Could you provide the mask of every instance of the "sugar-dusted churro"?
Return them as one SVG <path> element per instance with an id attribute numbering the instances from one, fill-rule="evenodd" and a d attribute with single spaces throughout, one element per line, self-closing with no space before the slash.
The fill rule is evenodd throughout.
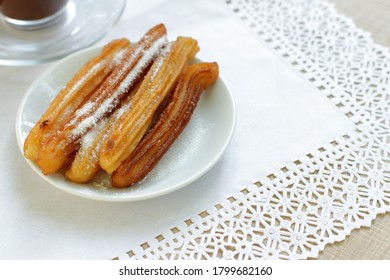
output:
<path id="1" fill-rule="evenodd" d="M 132 102 L 133 94 L 130 94 L 126 99 L 118 110 L 110 116 L 99 121 L 98 124 L 85 134 L 81 139 L 80 147 L 76 154 L 74 159 L 70 167 L 65 174 L 67 178 L 74 182 L 85 183 L 94 178 L 101 169 L 99 162 L 99 155 L 102 141 L 106 138 L 113 125 L 125 111 L 129 110 Z"/>
<path id="2" fill-rule="evenodd" d="M 181 74 L 198 51 L 197 41 L 188 37 L 178 37 L 166 58 L 161 60 L 157 60 L 153 65 L 135 95 L 130 110 L 123 114 L 119 120 L 114 126 L 111 132 L 102 145 L 99 161 L 102 168 L 109 173 L 115 171 L 126 158 L 130 155 L 149 127 L 152 121 L 155 111 L 167 95 L 172 91 L 178 80 Z"/>
<path id="3" fill-rule="evenodd" d="M 43 144 L 36 163 L 42 170 L 44 174 L 50 174 L 62 168 L 68 157 L 78 149 L 80 144 L 80 138 L 86 133 L 101 119 L 107 117 L 113 113 L 126 97 L 130 91 L 134 88 L 167 43 L 166 32 L 165 26 L 161 24 L 151 29 L 132 47 L 126 51 L 120 64 L 104 82 L 92 95 L 71 117 L 65 124 L 58 128 L 57 132 L 53 133 L 51 138 Z"/>
<path id="4" fill-rule="evenodd" d="M 216 81 L 219 72 L 217 63 L 201 63 L 189 66 L 181 77 L 168 105 L 160 115 L 156 123 L 141 141 L 130 155 L 119 167 L 112 175 L 112 185 L 115 187 L 127 187 L 142 180 L 156 165 L 181 133 L 188 123 L 202 93 L 205 89 Z"/>
<path id="5" fill-rule="evenodd" d="M 25 141 L 24 148 L 25 156 L 35 162 L 46 176 L 63 169 L 67 178 L 73 182 L 82 183 L 90 182 L 102 169 L 111 175 L 112 186 L 119 188 L 129 187 L 145 178 L 153 169 L 187 126 L 203 91 L 217 80 L 219 73 L 218 63 L 201 63 L 190 65 L 191 61 L 199 50 L 197 41 L 193 38 L 180 36 L 173 42 L 168 42 L 164 24 L 159 24 L 148 31 L 134 46 L 126 39 L 115 40 L 105 46 L 100 54 L 83 66 L 59 93 L 33 128 Z"/>
<path id="6" fill-rule="evenodd" d="M 27 158 L 36 161 L 38 157 L 44 137 L 56 129 L 76 111 L 79 107 L 96 89 L 102 82 L 114 69 L 120 62 L 125 49 L 130 46 L 130 42 L 126 39 L 119 39 L 111 42 L 105 46 L 99 55 L 93 58 L 84 65 L 73 77 L 62 90 L 58 93 L 42 116 L 32 129 L 29 134 L 24 144 L 24 153 Z"/>

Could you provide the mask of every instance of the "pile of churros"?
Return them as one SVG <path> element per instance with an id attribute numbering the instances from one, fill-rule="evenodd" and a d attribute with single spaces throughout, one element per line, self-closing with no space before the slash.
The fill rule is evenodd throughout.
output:
<path id="1" fill-rule="evenodd" d="M 197 41 L 189 37 L 178 37 L 172 42 L 168 41 L 166 28 L 162 23 L 150 29 L 137 43 L 132 44 L 126 39 L 115 40 L 106 45 L 98 56 L 91 59 L 79 70 L 56 96 L 29 134 L 24 144 L 24 156 L 37 164 L 45 175 L 64 170 L 67 178 L 73 182 L 86 183 L 90 181 L 102 170 L 111 175 L 112 186 L 120 188 L 128 187 L 144 179 L 156 165 L 187 125 L 203 91 L 217 80 L 219 72 L 217 63 L 201 63 L 189 65 L 199 50 Z"/>

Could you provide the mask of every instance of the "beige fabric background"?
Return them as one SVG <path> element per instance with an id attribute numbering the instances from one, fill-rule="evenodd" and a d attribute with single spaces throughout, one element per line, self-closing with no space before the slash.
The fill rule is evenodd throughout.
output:
<path id="1" fill-rule="evenodd" d="M 390 259 L 390 213 L 383 215 L 379 215 L 370 228 L 361 228 L 353 231 L 352 234 L 343 241 L 326 246 L 325 250 L 319 254 L 319 259 L 323 260 L 328 259 Z M 390 0 L 328 0 L 334 4 L 340 13 L 352 18 L 358 27 L 370 32 L 375 42 L 390 48 Z"/>

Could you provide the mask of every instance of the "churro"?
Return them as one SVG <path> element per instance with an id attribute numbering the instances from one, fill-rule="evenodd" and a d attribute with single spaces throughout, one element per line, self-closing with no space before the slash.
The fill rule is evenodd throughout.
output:
<path id="1" fill-rule="evenodd" d="M 58 94 L 32 129 L 24 144 L 24 155 L 38 165 L 46 176 L 62 169 L 70 181 L 80 183 L 89 182 L 102 170 L 111 175 L 112 187 L 122 188 L 131 186 L 143 180 L 153 169 L 187 126 L 203 91 L 217 80 L 219 73 L 218 63 L 201 63 L 190 65 L 191 61 L 199 50 L 198 43 L 194 38 L 178 36 L 174 42 L 168 42 L 165 25 L 159 24 L 151 29 L 132 47 L 127 39 L 115 40 L 105 46 L 100 54 L 84 65 Z"/>
<path id="2" fill-rule="evenodd" d="M 99 120 L 109 116 L 114 112 L 126 97 L 134 88 L 167 43 L 166 32 L 165 26 L 161 24 L 151 29 L 132 47 L 126 51 L 120 64 L 103 83 L 79 109 L 60 127 L 53 133 L 51 138 L 44 142 L 36 162 L 44 174 L 50 174 L 55 172 L 62 168 L 70 155 L 74 153 L 79 148 L 80 142 L 80 138 L 92 128 Z"/>
<path id="3" fill-rule="evenodd" d="M 43 139 L 53 131 L 55 130 L 76 111 L 79 107 L 96 89 L 101 83 L 114 69 L 120 62 L 125 49 L 129 47 L 130 43 L 127 39 L 119 39 L 111 42 L 104 47 L 100 54 L 92 59 L 83 66 L 57 95 L 50 104 L 46 111 L 32 129 L 29 134 L 24 144 L 24 155 L 31 160 L 36 161 L 40 152 Z"/>
<path id="4" fill-rule="evenodd" d="M 95 177 L 101 169 L 99 163 L 99 155 L 102 141 L 106 138 L 113 125 L 125 111 L 129 110 L 132 102 L 133 94 L 130 94 L 117 111 L 110 116 L 99 121 L 95 127 L 94 127 L 83 136 L 80 141 L 80 146 L 70 167 L 65 174 L 67 178 L 74 182 L 85 183 L 89 181 Z"/>
<path id="5" fill-rule="evenodd" d="M 218 67 L 217 63 L 202 63 L 189 66 L 181 77 L 168 105 L 159 117 L 156 123 L 141 141 L 130 155 L 119 167 L 112 175 L 112 185 L 115 187 L 127 187 L 144 179 L 147 174 L 152 170 L 181 133 L 188 123 L 197 104 L 202 92 L 209 86 L 215 82 L 218 77 Z"/>
<path id="6" fill-rule="evenodd" d="M 154 63 L 134 96 L 133 103 L 129 111 L 125 112 L 114 126 L 110 134 L 102 144 L 99 161 L 102 168 L 110 174 L 117 169 L 124 160 L 130 155 L 149 127 L 152 121 L 155 111 L 167 95 L 171 93 L 181 74 L 195 55 L 199 49 L 196 40 L 188 37 L 178 37 L 173 44 L 171 49 L 166 58 L 159 59 Z"/>

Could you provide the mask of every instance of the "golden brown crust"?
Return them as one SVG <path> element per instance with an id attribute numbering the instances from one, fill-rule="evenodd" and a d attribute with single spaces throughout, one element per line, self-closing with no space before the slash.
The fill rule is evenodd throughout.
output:
<path id="1" fill-rule="evenodd" d="M 130 42 L 126 39 L 119 39 L 111 42 L 105 46 L 100 54 L 93 58 L 82 67 L 56 96 L 39 120 L 31 130 L 24 144 L 24 153 L 27 158 L 36 161 L 38 157 L 44 137 L 56 129 L 77 110 L 94 91 L 109 74 L 113 71 L 117 64 L 113 58 L 125 49 L 130 46 Z"/>
<path id="2" fill-rule="evenodd" d="M 99 162 L 99 155 L 102 141 L 107 137 L 112 127 L 122 114 L 129 109 L 134 95 L 134 90 L 126 99 L 118 110 L 111 116 L 102 120 L 90 131 L 83 136 L 81 140 L 81 145 L 74 158 L 69 169 L 67 170 L 65 174 L 67 178 L 74 182 L 83 183 L 89 182 L 91 180 L 96 176 L 101 169 Z"/>
<path id="3" fill-rule="evenodd" d="M 151 29 L 132 47 L 127 39 L 115 40 L 104 47 L 100 55 L 85 64 L 59 93 L 31 131 L 24 144 L 25 156 L 37 164 L 45 175 L 53 173 L 62 168 L 70 181 L 81 183 L 89 182 L 102 169 L 111 174 L 112 186 L 120 188 L 130 186 L 142 180 L 156 165 L 187 125 L 203 91 L 217 80 L 219 71 L 217 63 L 201 63 L 188 66 L 199 49 L 197 42 L 194 38 L 179 36 L 171 45 L 167 42 L 165 25 L 161 24 Z"/>
<path id="4" fill-rule="evenodd" d="M 62 126 L 58 128 L 56 132 L 51 134 L 51 137 L 44 141 L 36 163 L 42 170 L 43 174 L 50 174 L 55 172 L 62 168 L 68 157 L 79 148 L 80 138 L 86 133 L 101 119 L 109 116 L 115 111 L 128 94 L 137 84 L 154 60 L 161 49 L 166 43 L 166 30 L 164 25 L 160 24 L 151 29 L 132 47 L 126 51 L 120 64 L 103 83 L 91 96 Z"/>
<path id="5" fill-rule="evenodd" d="M 172 90 L 176 84 L 182 72 L 194 56 L 198 50 L 197 40 L 187 37 L 178 37 L 176 41 L 173 43 L 171 51 L 163 61 L 156 61 L 142 83 L 134 98 L 132 107 L 129 111 L 125 113 L 115 125 L 112 131 L 102 145 L 99 162 L 101 166 L 106 172 L 111 173 L 116 170 L 123 161 L 129 156 L 141 139 L 151 124 L 154 114 L 159 105 Z"/>
<path id="6" fill-rule="evenodd" d="M 140 181 L 150 172 L 181 133 L 188 123 L 195 108 L 202 92 L 218 79 L 218 65 L 215 63 L 202 63 L 189 66 L 181 77 L 170 102 L 160 116 L 157 122 L 142 140 L 130 155 L 119 167 L 112 175 L 112 185 L 119 188 L 131 186 L 131 185 Z"/>

